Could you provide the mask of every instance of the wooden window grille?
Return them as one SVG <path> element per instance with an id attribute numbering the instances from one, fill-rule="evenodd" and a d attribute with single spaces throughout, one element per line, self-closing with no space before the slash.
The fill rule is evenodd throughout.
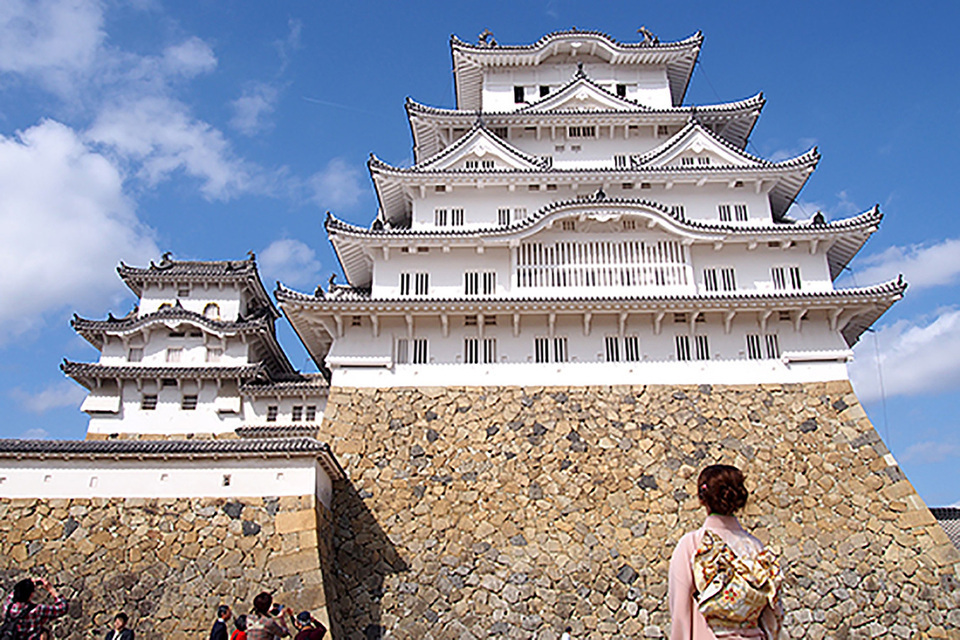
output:
<path id="1" fill-rule="evenodd" d="M 675 338 L 676 356 L 678 361 L 688 361 L 691 359 L 690 340 L 688 335 L 677 335 Z"/>
<path id="2" fill-rule="evenodd" d="M 608 362 L 619 362 L 621 358 L 620 355 L 620 342 L 618 336 L 605 336 L 605 360 Z"/>
<path id="3" fill-rule="evenodd" d="M 746 204 L 734 204 L 734 219 L 739 222 L 744 222 L 748 221 L 748 212 Z"/>
<path id="4" fill-rule="evenodd" d="M 695 338 L 695 358 L 698 360 L 709 360 L 710 358 L 708 336 L 704 335 L 697 335 Z"/>
<path id="5" fill-rule="evenodd" d="M 267 408 L 266 422 L 276 422 L 278 417 L 279 409 L 278 405 L 269 405 Z"/>
<path id="6" fill-rule="evenodd" d="M 596 126 L 591 125 L 587 126 L 582 125 L 580 126 L 568 126 L 568 138 L 591 138 L 596 136 Z"/>
<path id="7" fill-rule="evenodd" d="M 208 347 L 206 350 L 206 363 L 219 363 L 221 360 L 223 352 L 223 349 L 218 347 Z"/>
<path id="8" fill-rule="evenodd" d="M 479 363 L 479 345 L 480 339 L 476 337 L 466 337 L 464 340 L 464 362 L 467 364 L 475 364 Z"/>
<path id="9" fill-rule="evenodd" d="M 317 412 L 317 405 L 307 405 L 305 409 L 305 421 L 312 422 L 316 420 Z"/>
<path id="10" fill-rule="evenodd" d="M 495 164 L 494 160 L 483 160 L 481 163 L 481 168 L 487 170 L 493 169 L 495 168 Z"/>
<path id="11" fill-rule="evenodd" d="M 409 340 L 405 338 L 399 338 L 397 341 L 396 354 L 395 359 L 398 364 L 406 364 L 410 362 L 409 355 Z"/>
<path id="12" fill-rule="evenodd" d="M 466 160 L 465 163 L 465 168 L 469 170 L 477 169 L 479 166 L 479 161 L 477 160 Z"/>
<path id="13" fill-rule="evenodd" d="M 628 156 L 624 155 L 614 155 L 614 164 L 615 168 L 622 169 L 629 168 L 629 163 Z"/>
<path id="14" fill-rule="evenodd" d="M 669 136 L 670 132 L 668 126 L 664 125 L 657 125 L 657 137 L 664 137 Z"/>
<path id="15" fill-rule="evenodd" d="M 748 359 L 762 359 L 761 340 L 760 336 L 757 334 L 746 334 L 747 356 Z"/>
<path id="16" fill-rule="evenodd" d="M 779 290 L 801 290 L 801 285 L 800 270 L 798 266 L 779 266 L 771 268 L 771 273 L 774 289 Z"/>
<path id="17" fill-rule="evenodd" d="M 143 394 L 141 398 L 141 404 L 140 406 L 141 410 L 155 410 L 157 405 L 158 399 L 157 394 Z"/>
<path id="18" fill-rule="evenodd" d="M 680 219 L 685 219 L 685 206 L 681 204 L 674 204 L 676 205 L 671 205 L 670 210 L 671 214 Z"/>
<path id="19" fill-rule="evenodd" d="M 464 222 L 464 208 L 455 208 L 450 211 L 451 216 L 450 221 L 452 226 L 463 226 Z"/>
<path id="20" fill-rule="evenodd" d="M 480 276 L 479 272 L 474 271 L 464 273 L 464 294 L 469 296 L 478 295 L 479 293 L 479 288 Z"/>
<path id="21" fill-rule="evenodd" d="M 197 408 L 198 400 L 198 396 L 195 394 L 188 395 L 183 395 L 181 401 L 181 410 L 194 410 Z"/>
<path id="22" fill-rule="evenodd" d="M 296 405 L 292 407 L 291 416 L 291 421 L 298 422 L 302 421 L 303 417 L 303 405 Z"/>
<path id="23" fill-rule="evenodd" d="M 681 165 L 684 166 L 693 166 L 695 163 L 695 157 L 685 156 L 681 158 Z"/>
<path id="24" fill-rule="evenodd" d="M 498 211 L 498 224 L 501 226 L 508 226 L 511 221 L 511 210 L 508 208 L 499 208 Z"/>
<path id="25" fill-rule="evenodd" d="M 483 339 L 483 363 L 488 364 L 496 363 L 497 353 L 496 342 L 496 338 L 488 337 Z"/>
<path id="26" fill-rule="evenodd" d="M 178 347 L 179 348 L 168 348 L 166 352 L 166 363 L 177 363 L 181 362 L 181 360 L 183 349 Z"/>
<path id="27" fill-rule="evenodd" d="M 130 348 L 128 351 L 128 362 L 142 362 L 144 353 L 143 348 Z"/>
<path id="28" fill-rule="evenodd" d="M 624 336 L 624 360 L 633 362 L 642 360 L 640 346 L 640 338 L 636 335 Z"/>
<path id="29" fill-rule="evenodd" d="M 428 361 L 428 343 L 426 338 L 417 338 L 413 340 L 412 364 L 426 364 Z"/>
<path id="30" fill-rule="evenodd" d="M 493 295 L 496 291 L 496 272 L 489 271 L 483 273 L 483 278 L 482 282 L 483 286 L 483 295 Z"/>
<path id="31" fill-rule="evenodd" d="M 439 208 L 434 210 L 434 222 L 435 226 L 447 226 L 448 222 L 448 210 L 445 208 Z"/>
<path id="32" fill-rule="evenodd" d="M 776 359 L 780 357 L 780 350 L 778 338 L 777 334 L 767 334 L 765 337 L 766 356 L 770 359 Z"/>
<path id="33" fill-rule="evenodd" d="M 708 156 L 699 156 L 697 159 L 697 164 L 700 165 L 710 165 L 711 163 L 711 158 Z"/>
<path id="34" fill-rule="evenodd" d="M 728 222 L 732 221 L 731 206 L 728 204 L 722 204 L 718 205 L 718 209 L 719 217 L 721 222 Z"/>

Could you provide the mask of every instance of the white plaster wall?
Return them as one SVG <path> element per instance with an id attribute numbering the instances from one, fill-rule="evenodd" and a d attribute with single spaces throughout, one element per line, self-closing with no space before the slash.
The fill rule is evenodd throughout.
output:
<path id="1" fill-rule="evenodd" d="M 664 317 L 659 335 L 655 333 L 652 314 L 629 315 L 623 335 L 638 335 L 644 363 L 657 365 L 676 361 L 675 336 L 680 335 L 708 335 L 711 359 L 719 361 L 746 361 L 747 371 L 767 366 L 762 362 L 746 360 L 746 334 L 777 334 L 781 352 L 847 351 L 847 347 L 838 331 L 831 330 L 825 312 L 812 310 L 797 331 L 792 320 L 780 320 L 776 313 L 768 318 L 766 332 L 761 331 L 759 313 L 740 312 L 732 322 L 730 332 L 725 331 L 720 313 L 705 313 L 705 322 L 676 322 L 673 313 Z M 569 363 L 603 363 L 605 359 L 605 336 L 620 336 L 618 314 L 593 313 L 589 335 L 585 335 L 582 314 L 561 314 L 556 317 L 554 335 L 568 337 Z M 512 315 L 496 316 L 496 326 L 483 326 L 482 336 L 496 337 L 498 364 L 534 363 L 534 338 L 550 336 L 548 317 L 544 314 L 521 317 L 520 335 L 513 335 Z M 449 319 L 449 335 L 444 337 L 439 317 L 414 317 L 412 337 L 428 339 L 429 364 L 455 364 L 464 362 L 464 337 L 482 335 L 478 326 L 465 326 L 463 315 L 451 315 Z M 335 342 L 329 354 L 330 359 L 346 356 L 394 356 L 396 339 L 409 337 L 406 321 L 398 317 L 382 317 L 379 337 L 368 327 L 348 327 L 344 336 Z"/>
<path id="2" fill-rule="evenodd" d="M 828 266 L 822 246 L 818 248 L 817 253 L 810 253 L 810 243 L 802 242 L 785 249 L 779 246 L 771 247 L 766 243 L 761 243 L 751 251 L 743 244 L 729 245 L 718 251 L 711 246 L 693 245 L 690 252 L 698 289 L 701 293 L 705 293 L 703 286 L 705 268 L 718 267 L 734 267 L 737 287 L 738 291 L 751 292 L 770 292 L 774 290 L 771 269 L 776 266 L 799 266 L 803 291 L 829 292 L 834 290 Z"/>
<path id="3" fill-rule="evenodd" d="M 140 315 L 156 312 L 163 303 L 173 304 L 178 300 L 185 309 L 202 314 L 207 304 L 212 302 L 219 305 L 221 319 L 228 321 L 235 321 L 241 310 L 246 311 L 246 302 L 236 284 L 229 283 L 222 286 L 198 284 L 183 284 L 190 289 L 189 295 L 184 297 L 178 296 L 178 287 L 174 285 L 167 285 L 150 283 L 144 286 L 140 303 Z"/>
<path id="4" fill-rule="evenodd" d="M 292 425 L 313 425 L 317 426 L 321 423 L 327 400 L 325 396 L 271 397 L 259 396 L 255 398 L 246 398 L 244 402 L 244 421 L 246 425 L 261 426 L 268 426 L 273 423 L 267 421 L 268 408 L 275 405 L 278 410 L 278 414 L 274 424 L 287 426 Z M 292 414 L 294 406 L 304 407 L 303 416 L 299 422 L 293 422 Z M 305 420 L 306 406 L 315 406 L 317 411 L 315 419 L 311 421 Z"/>
<path id="5" fill-rule="evenodd" d="M 9 498 L 161 498 L 316 495 L 329 508 L 332 489 L 331 479 L 313 457 L 271 458 L 221 460 L 206 458 L 192 460 L 126 460 L 0 459 L 0 497 Z M 225 484 L 225 476 L 229 476 L 229 484 Z"/>
<path id="6" fill-rule="evenodd" d="M 584 70 L 589 79 L 615 93 L 615 84 L 627 84 L 627 98 L 653 108 L 664 108 L 672 105 L 665 67 L 649 65 L 641 66 L 612 65 L 596 58 L 564 55 L 551 58 L 537 66 L 527 67 L 497 68 L 487 67 L 483 72 L 482 106 L 485 111 L 512 111 L 521 106 L 514 102 L 514 85 L 527 86 L 525 97 L 529 103 L 540 100 L 539 85 L 549 85 L 552 93 L 571 81 L 577 71 L 577 62 L 584 62 Z"/>
<path id="7" fill-rule="evenodd" d="M 92 413 L 87 432 L 100 434 L 121 433 L 167 434 L 204 433 L 221 433 L 233 431 L 244 423 L 243 413 L 217 413 L 215 403 L 219 390 L 215 381 L 201 381 L 199 387 L 195 381 L 183 381 L 181 386 L 158 387 L 156 381 L 144 381 L 140 390 L 135 381 L 126 381 L 123 386 L 119 413 Z M 158 402 L 155 410 L 141 410 L 142 394 L 158 394 Z M 182 395 L 198 394 L 198 404 L 195 410 L 185 410 L 181 408 Z M 225 383 L 225 393 L 237 398 L 235 383 Z M 228 390 L 233 385 L 233 391 Z"/>
<path id="8" fill-rule="evenodd" d="M 693 182 L 675 182 L 669 190 L 664 184 L 649 183 L 649 188 L 644 188 L 641 176 L 634 182 L 625 183 L 584 176 L 583 181 L 575 185 L 556 184 L 554 188 L 546 186 L 553 183 L 532 181 L 537 190 L 531 190 L 529 184 L 518 184 L 511 190 L 507 185 L 485 184 L 479 189 L 476 185 L 448 187 L 448 192 L 436 192 L 432 187 L 426 190 L 423 198 L 413 189 L 412 216 L 414 229 L 436 229 L 434 212 L 438 208 L 464 208 L 464 227 L 487 227 L 498 224 L 498 209 L 524 207 L 530 216 L 552 202 L 574 200 L 579 196 L 594 195 L 601 187 L 608 197 L 650 200 L 667 206 L 678 204 L 684 205 L 686 219 L 719 222 L 718 204 L 746 204 L 749 218 L 747 222 L 731 223 L 740 226 L 770 225 L 772 220 L 767 188 L 773 185 L 765 183 L 759 193 L 749 178 L 744 179 L 742 187 L 731 188 L 728 183 L 709 182 L 699 187 Z M 497 177 L 491 176 L 489 180 L 495 183 Z M 633 186 L 625 189 L 624 184 Z"/>
<path id="9" fill-rule="evenodd" d="M 125 337 L 107 336 L 99 362 L 104 365 L 119 366 L 217 366 L 234 367 L 248 364 L 248 345 L 238 338 L 221 338 L 191 324 L 184 323 L 178 327 L 185 330 L 186 335 L 182 337 L 169 337 L 171 329 L 164 325 L 154 325 L 148 334 L 139 333 Z M 179 363 L 167 363 L 167 352 L 168 348 L 182 348 Z M 139 362 L 129 362 L 129 348 L 143 348 L 143 359 Z M 218 348 L 222 350 L 219 362 L 207 362 L 208 348 Z M 200 332 L 201 336 L 189 335 Z"/>

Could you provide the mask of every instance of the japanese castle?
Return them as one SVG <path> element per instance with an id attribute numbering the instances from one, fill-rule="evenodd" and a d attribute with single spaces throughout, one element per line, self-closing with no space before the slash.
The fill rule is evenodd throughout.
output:
<path id="1" fill-rule="evenodd" d="M 618 43 L 603 33 L 573 30 L 548 34 L 532 45 L 502 46 L 487 32 L 477 45 L 451 38 L 456 109 L 432 107 L 407 99 L 406 109 L 413 137 L 413 166 L 393 166 L 371 155 L 368 165 L 380 207 L 370 226 L 357 226 L 328 213 L 325 226 L 348 283 L 306 294 L 279 287 L 276 298 L 321 370 L 332 374 L 332 385 L 368 387 L 506 384 L 579 384 L 804 382 L 846 379 L 852 344 L 906 289 L 902 281 L 838 290 L 833 283 L 883 218 L 877 208 L 845 220 L 791 219 L 790 207 L 819 162 L 816 149 L 783 161 L 768 161 L 744 151 L 764 103 L 762 94 L 727 104 L 683 106 L 683 100 L 702 42 L 702 35 L 664 44 L 647 34 L 641 43 Z"/>

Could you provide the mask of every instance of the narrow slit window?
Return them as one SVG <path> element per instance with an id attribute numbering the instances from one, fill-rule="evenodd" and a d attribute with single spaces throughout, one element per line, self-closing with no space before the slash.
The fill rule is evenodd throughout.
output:
<path id="1" fill-rule="evenodd" d="M 157 406 L 158 398 L 157 394 L 144 394 L 141 398 L 141 410 L 155 410 Z"/>
<path id="2" fill-rule="evenodd" d="M 464 208 L 455 208 L 450 211 L 451 216 L 450 221 L 451 226 L 463 226 L 464 222 Z"/>
<path id="3" fill-rule="evenodd" d="M 495 168 L 495 161 L 493 160 L 483 160 L 481 163 L 482 168 L 486 170 L 491 170 Z"/>
<path id="4" fill-rule="evenodd" d="M 317 409 L 316 405 L 307 405 L 305 409 L 305 420 L 308 422 L 315 422 L 317 414 Z"/>
<path id="5" fill-rule="evenodd" d="M 439 208 L 434 210 L 434 220 L 435 226 L 447 226 L 448 220 L 448 210 L 445 208 Z"/>
<path id="6" fill-rule="evenodd" d="M 514 93 L 514 100 L 517 104 L 525 102 L 525 92 L 523 86 L 515 85 L 513 89 Z"/>
<path id="7" fill-rule="evenodd" d="M 427 295 L 429 287 L 429 273 L 416 273 L 415 290 L 415 295 Z"/>
<path id="8" fill-rule="evenodd" d="M 693 157 L 685 156 L 681 158 L 681 165 L 684 166 L 693 166 L 695 163 L 695 158 Z"/>
<path id="9" fill-rule="evenodd" d="M 479 291 L 479 284 L 480 276 L 479 272 L 466 272 L 464 275 L 464 294 L 469 296 L 478 295 Z"/>
<path id="10" fill-rule="evenodd" d="M 475 364 L 479 362 L 479 338 L 475 337 L 468 337 L 464 339 L 464 363 L 469 364 Z"/>
<path id="11" fill-rule="evenodd" d="M 266 422 L 276 422 L 278 415 L 278 405 L 269 405 L 267 408 Z"/>
<path id="12" fill-rule="evenodd" d="M 697 335 L 695 338 L 695 358 L 698 360 L 709 360 L 710 358 L 708 336 L 704 335 Z"/>
<path id="13" fill-rule="evenodd" d="M 676 356 L 678 361 L 689 361 L 691 357 L 690 341 L 689 336 L 683 335 L 677 335 L 675 338 Z"/>
<path id="14" fill-rule="evenodd" d="M 719 217 L 721 222 L 728 222 L 732 221 L 731 206 L 728 204 L 722 204 L 718 205 L 718 209 Z"/>
<path id="15" fill-rule="evenodd" d="M 400 274 L 400 294 L 404 296 L 410 295 L 411 291 L 411 274 L 406 272 Z"/>
<path id="16" fill-rule="evenodd" d="M 568 358 L 568 341 L 566 337 L 555 337 L 553 340 L 553 350 L 554 362 L 567 362 Z"/>
<path id="17" fill-rule="evenodd" d="M 628 157 L 625 155 L 614 155 L 614 167 L 620 169 L 624 169 L 629 167 Z"/>
<path id="18" fill-rule="evenodd" d="M 621 98 L 626 98 L 627 94 L 627 84 L 616 84 L 616 95 Z"/>
<path id="19" fill-rule="evenodd" d="M 483 295 L 494 295 L 496 291 L 496 272 L 490 271 L 483 273 Z"/>
<path id="20" fill-rule="evenodd" d="M 739 222 L 744 222 L 748 221 L 748 212 L 746 204 L 734 204 L 734 210 L 735 220 Z"/>
<path id="21" fill-rule="evenodd" d="M 496 338 L 489 337 L 483 339 L 483 363 L 488 364 L 496 363 L 497 353 L 496 342 Z"/>
<path id="22" fill-rule="evenodd" d="M 766 354 L 768 359 L 776 359 L 780 357 L 780 350 L 778 338 L 777 334 L 767 334 L 765 337 Z"/>
<path id="23" fill-rule="evenodd" d="M 401 338 L 397 340 L 396 357 L 396 362 L 399 364 L 407 364 L 410 362 L 409 355 L 409 340 L 405 338 Z"/>
<path id="24" fill-rule="evenodd" d="M 196 410 L 198 402 L 198 396 L 195 394 L 190 394 L 188 395 L 183 395 L 181 402 L 181 409 L 184 410 L 190 410 L 188 411 Z"/>
<path id="25" fill-rule="evenodd" d="M 624 360 L 632 362 L 641 361 L 640 341 L 639 336 L 634 335 L 624 337 Z"/>
<path id="26" fill-rule="evenodd" d="M 544 363 L 549 362 L 549 339 L 545 337 L 536 337 L 534 341 L 534 358 L 536 363 Z"/>
<path id="27" fill-rule="evenodd" d="M 291 421 L 296 422 L 302 421 L 303 417 L 303 411 L 304 407 L 301 405 L 296 405 L 292 407 L 291 416 Z"/>
<path id="28" fill-rule="evenodd" d="M 746 334 L 747 356 L 748 359 L 762 359 L 761 340 L 759 335 L 755 334 Z"/>
<path id="29" fill-rule="evenodd" d="M 501 226 L 508 226 L 511 221 L 511 212 L 509 208 L 499 208 L 498 211 L 498 224 Z"/>
<path id="30" fill-rule="evenodd" d="M 412 357 L 413 364 L 426 364 L 428 361 L 428 342 L 426 338 L 417 338 L 413 340 L 413 359 Z"/>
<path id="31" fill-rule="evenodd" d="M 605 336 L 605 360 L 608 362 L 620 362 L 620 342 L 618 336 Z"/>

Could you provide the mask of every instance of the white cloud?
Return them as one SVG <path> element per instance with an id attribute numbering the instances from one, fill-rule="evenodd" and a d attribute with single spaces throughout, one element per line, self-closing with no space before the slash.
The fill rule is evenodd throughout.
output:
<path id="1" fill-rule="evenodd" d="M 960 445 L 952 443 L 929 441 L 924 441 L 910 445 L 906 450 L 903 456 L 904 462 L 912 462 L 930 464 L 942 463 L 950 458 L 960 458 Z"/>
<path id="2" fill-rule="evenodd" d="M 315 287 L 320 277 L 321 264 L 314 251 L 307 245 L 299 240 L 287 239 L 281 239 L 273 242 L 258 255 L 259 268 L 264 275 L 264 280 L 269 283 L 280 281 L 287 285 L 295 287 Z"/>
<path id="3" fill-rule="evenodd" d="M 309 180 L 309 186 L 311 193 L 311 199 L 322 208 L 346 208 L 357 204 L 363 192 L 360 182 L 361 172 L 356 168 L 349 165 L 341 158 L 333 158 L 324 169 L 314 174 Z"/>
<path id="4" fill-rule="evenodd" d="M 45 314 L 63 309 L 99 309 L 122 289 L 113 269 L 120 259 L 141 263 L 159 253 L 151 231 L 140 223 L 123 191 L 121 174 L 110 159 L 89 149 L 72 129 L 58 122 L 45 121 L 12 137 L 0 137 L 0 274 L 0 344 L 40 324 Z"/>
<path id="5" fill-rule="evenodd" d="M 247 88 L 240 97 L 231 103 L 234 115 L 230 122 L 231 126 L 245 135 L 251 136 L 269 129 L 269 124 L 263 120 L 274 111 L 278 95 L 277 88 L 265 83 L 257 83 Z"/>
<path id="6" fill-rule="evenodd" d="M 795 146 L 777 149 L 770 154 L 769 160 L 773 162 L 778 162 L 796 157 L 806 152 L 811 148 L 815 146 L 817 142 L 816 138 L 800 138 Z"/>
<path id="7" fill-rule="evenodd" d="M 23 439 L 48 439 L 49 433 L 45 429 L 39 428 L 34 428 L 26 430 L 19 436 Z"/>
<path id="8" fill-rule="evenodd" d="M 179 44 L 168 47 L 164 52 L 162 57 L 164 69 L 170 74 L 174 74 L 186 77 L 192 77 L 212 71 L 217 65 L 217 60 L 210 46 L 200 38 L 192 37 Z"/>
<path id="9" fill-rule="evenodd" d="M 274 43 L 281 61 L 280 73 L 284 72 L 289 64 L 291 51 L 299 49 L 301 45 L 302 21 L 295 19 L 288 19 L 288 33 L 286 37 L 278 40 Z"/>
<path id="10" fill-rule="evenodd" d="M 111 106 L 104 110 L 87 133 L 88 139 L 107 146 L 125 160 L 134 162 L 138 166 L 137 175 L 149 185 L 154 186 L 178 171 L 202 181 L 200 190 L 208 200 L 228 200 L 241 192 L 266 190 L 266 183 L 256 169 L 241 159 L 234 157 L 229 143 L 221 132 L 204 121 L 193 118 L 183 104 L 175 100 L 161 97 L 148 97 Z"/>
<path id="11" fill-rule="evenodd" d="M 878 374 L 873 337 L 866 335 L 855 348 L 856 359 L 848 368 L 858 395 L 863 402 L 881 398 L 880 377 L 882 373 L 884 391 L 887 396 L 932 394 L 960 387 L 960 361 L 955 354 L 960 353 L 960 309 L 942 309 L 934 319 L 923 318 L 913 321 L 900 321 L 879 330 L 875 335 L 879 342 L 880 370 Z"/>
<path id="12" fill-rule="evenodd" d="M 86 395 L 86 391 L 74 382 L 64 380 L 50 385 L 37 393 L 30 393 L 19 388 L 12 389 L 10 395 L 27 411 L 37 414 L 42 414 L 54 409 L 69 407 L 78 408 Z M 30 437 L 44 438 L 47 432 L 43 431 L 44 435 Z"/>
<path id="13" fill-rule="evenodd" d="M 960 237 L 944 240 L 935 244 L 922 244 L 891 247 L 882 252 L 859 261 L 855 270 L 857 281 L 862 284 L 871 284 L 892 279 L 902 273 L 913 290 L 952 284 L 960 274 Z"/>
<path id="14" fill-rule="evenodd" d="M 80 76 L 85 76 L 94 64 L 106 35 L 104 31 L 103 3 L 97 0 L 4 0 L 0 5 L 0 72 L 34 76 L 48 89 L 61 93 L 68 92 Z"/>

